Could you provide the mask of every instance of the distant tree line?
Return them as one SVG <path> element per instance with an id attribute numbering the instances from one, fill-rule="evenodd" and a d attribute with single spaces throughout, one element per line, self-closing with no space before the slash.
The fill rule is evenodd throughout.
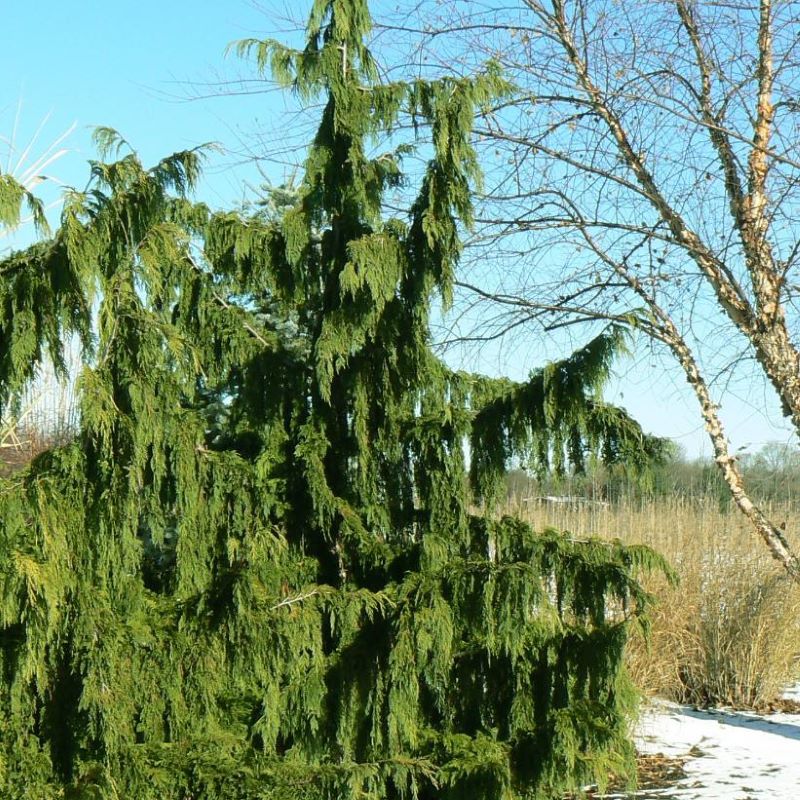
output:
<path id="1" fill-rule="evenodd" d="M 717 500 L 724 508 L 730 504 L 730 494 L 718 469 L 711 458 L 688 458 L 677 444 L 666 450 L 666 456 L 661 463 L 655 465 L 644 475 L 633 475 L 622 466 L 590 462 L 583 471 L 571 471 L 562 475 L 552 474 L 539 477 L 520 467 L 508 473 L 507 486 L 509 500 L 554 496 L 606 501 L 611 503 L 673 497 L 692 499 Z M 738 456 L 739 465 L 758 502 L 785 503 L 800 501 L 800 448 L 773 440 L 753 452 L 741 451 Z"/>

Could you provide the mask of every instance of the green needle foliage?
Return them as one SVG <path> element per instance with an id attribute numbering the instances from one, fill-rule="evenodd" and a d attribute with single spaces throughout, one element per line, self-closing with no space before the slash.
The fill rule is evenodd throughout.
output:
<path id="1" fill-rule="evenodd" d="M 36 227 L 42 230 L 47 230 L 47 224 L 43 207 L 41 201 L 11 175 L 0 173 L 0 235 L 3 228 L 14 228 L 20 224 L 23 208 L 27 208 Z"/>
<path id="2" fill-rule="evenodd" d="M 88 318 L 83 289 L 83 275 L 77 271 L 80 267 L 68 260 L 64 239 L 58 239 L 20 253 L 0 253 L 0 420 L 4 415 L 5 407 L 13 393 L 33 377 L 45 354 L 49 355 L 57 370 L 64 373 L 62 342 L 70 333 L 78 333 L 88 345 Z M 0 173 L 0 237 L 20 224 L 23 209 L 27 208 L 36 229 L 42 232 L 48 231 L 41 201 L 11 176 Z"/>
<path id="3" fill-rule="evenodd" d="M 365 0 L 316 0 L 304 49 L 298 53 L 271 41 L 239 45 L 306 98 L 322 95 L 325 105 L 295 201 L 272 215 L 213 214 L 185 199 L 199 172 L 200 151 L 178 153 L 147 170 L 134 154 L 93 164 L 89 190 L 70 196 L 53 240 L 0 262 L 0 293 L 23 299 L 0 306 L 3 392 L 32 373 L 43 341 L 55 346 L 66 325 L 87 331 L 87 309 L 97 304 L 96 341 L 80 378 L 81 434 L 0 484 L 0 796 L 11 798 L 134 798 L 138 800 L 541 799 L 632 767 L 628 730 L 632 694 L 620 664 L 628 626 L 640 620 L 649 600 L 635 580 L 639 569 L 663 566 L 650 550 L 533 531 L 520 521 L 471 513 L 476 498 L 489 503 L 510 460 L 529 456 L 539 467 L 580 465 L 588 452 L 631 461 L 638 447 L 653 447 L 632 419 L 598 402 L 596 389 L 621 341 L 614 330 L 522 385 L 451 372 L 432 355 L 428 313 L 437 294 L 447 300 L 459 254 L 459 226 L 470 224 L 470 188 L 478 173 L 468 134 L 475 109 L 504 88 L 493 67 L 473 80 L 380 84 L 364 41 L 371 25 Z M 407 217 L 390 217 L 382 203 L 386 191 L 402 183 L 402 149 L 370 157 L 369 149 L 408 120 L 432 132 L 431 157 Z M 35 310 L 14 276 L 50 287 Z M 119 156 L 125 143 L 102 130 L 99 143 Z M 33 323 L 28 345 L 17 341 Z"/>

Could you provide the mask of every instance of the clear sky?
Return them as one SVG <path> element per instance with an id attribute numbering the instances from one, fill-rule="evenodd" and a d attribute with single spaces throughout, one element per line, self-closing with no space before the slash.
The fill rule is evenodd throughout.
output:
<path id="1" fill-rule="evenodd" d="M 258 172 L 238 156 L 244 146 L 257 146 L 253 132 L 269 130 L 267 147 L 278 146 L 299 127 L 313 122 L 312 116 L 298 117 L 287 100 L 276 92 L 224 95 L 215 83 L 253 74 L 224 49 L 231 42 L 248 36 L 286 38 L 293 27 L 288 17 L 304 17 L 306 3 L 285 4 L 279 0 L 136 0 L 12 1 L 0 37 L 0 68 L 6 90 L 0 102 L 0 138 L 14 138 L 19 154 L 31 140 L 40 124 L 45 122 L 30 155 L 42 154 L 53 140 L 75 123 L 76 129 L 65 139 L 69 152 L 47 170 L 65 184 L 83 187 L 87 178 L 86 160 L 95 156 L 90 140 L 91 129 L 99 124 L 116 128 L 149 163 L 173 151 L 212 141 L 221 143 L 228 153 L 212 155 L 199 195 L 213 206 L 227 206 L 245 197 L 247 182 L 259 182 Z M 653 360 L 643 351 L 636 359 L 621 362 L 609 399 L 627 407 L 652 432 L 677 438 L 689 455 L 710 452 L 694 400 L 680 374 L 666 362 Z M 768 440 L 790 441 L 788 429 L 780 427 L 780 415 L 765 386 L 756 381 L 732 388 L 723 411 L 734 448 L 747 445 L 752 451 Z M 537 343 L 521 341 L 512 350 L 487 352 L 462 366 L 520 377 L 553 355 Z M 267 168 L 273 182 L 285 177 L 278 164 Z M 0 140 L 0 156 L 8 149 Z M 265 86 L 249 85 L 248 89 L 263 90 Z"/>
<path id="2" fill-rule="evenodd" d="M 102 125 L 116 128 L 149 163 L 173 151 L 216 140 L 235 152 L 260 117 L 269 121 L 284 107 L 279 94 L 218 97 L 190 100 L 198 95 L 220 93 L 213 83 L 247 73 L 234 54 L 225 54 L 227 44 L 246 37 L 273 35 L 284 5 L 278 2 L 258 3 L 241 0 L 92 0 L 15 2 L 13 13 L 4 14 L 6 23 L 0 36 L 0 64 L 6 89 L 0 104 L 0 137 L 11 138 L 16 116 L 20 117 L 16 140 L 18 152 L 29 142 L 39 124 L 49 117 L 31 153 L 39 153 L 74 122 L 78 127 L 66 140 L 71 152 L 50 169 L 53 175 L 69 184 L 83 185 L 86 178 L 86 159 L 96 157 L 89 138 L 93 126 Z M 221 174 L 232 158 L 213 157 L 203 192 L 216 192 L 220 203 L 229 203 L 232 195 L 241 194 L 241 170 L 234 176 Z"/>

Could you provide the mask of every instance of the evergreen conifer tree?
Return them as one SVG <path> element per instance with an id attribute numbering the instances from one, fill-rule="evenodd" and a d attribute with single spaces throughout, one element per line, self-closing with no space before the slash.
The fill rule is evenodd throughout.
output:
<path id="1" fill-rule="evenodd" d="M 303 51 L 252 40 L 240 46 L 304 96 L 326 99 L 295 203 L 278 215 L 214 214 L 185 198 L 199 171 L 200 152 L 181 152 L 146 170 L 133 153 L 93 164 L 90 190 L 70 195 L 54 238 L 0 262 L 1 297 L 28 298 L 14 281 L 66 279 L 30 317 L 30 299 L 0 305 L 3 391 L 32 374 L 43 341 L 56 346 L 64 324 L 88 331 L 88 309 L 97 297 L 96 342 L 80 378 L 81 434 L 74 442 L 46 453 L 0 485 L 0 796 L 12 798 L 134 798 L 142 800 L 545 798 L 632 766 L 626 726 L 632 696 L 620 663 L 626 632 L 648 605 L 635 571 L 660 563 L 647 549 L 577 539 L 488 513 L 509 459 L 526 456 L 541 467 L 580 464 L 586 451 L 628 461 L 654 445 L 626 415 L 599 402 L 596 390 L 621 339 L 614 329 L 521 385 L 450 371 L 432 354 L 428 314 L 437 293 L 447 300 L 459 254 L 459 225 L 470 225 L 470 188 L 478 173 L 468 134 L 475 107 L 503 88 L 493 68 L 471 80 L 381 84 L 366 45 L 370 20 L 365 0 L 314 0 Z M 407 218 L 388 216 L 383 194 L 402 180 L 401 149 L 371 158 L 367 149 L 407 117 L 433 133 L 430 160 Z M 110 131 L 99 131 L 105 154 L 126 146 Z M 472 514 L 475 498 L 488 510 Z"/>

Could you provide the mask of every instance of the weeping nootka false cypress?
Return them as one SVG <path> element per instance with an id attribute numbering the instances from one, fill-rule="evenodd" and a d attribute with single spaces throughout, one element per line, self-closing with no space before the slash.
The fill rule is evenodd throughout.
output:
<path id="1" fill-rule="evenodd" d="M 315 2 L 302 52 L 272 42 L 245 41 L 238 48 L 308 99 L 322 97 L 325 107 L 293 200 L 270 215 L 214 214 L 185 198 L 198 176 L 200 152 L 177 153 L 148 171 L 111 130 L 97 133 L 106 161 L 93 162 L 90 188 L 67 197 L 60 227 L 50 240 L 0 260 L 0 400 L 7 401 L 70 330 L 83 334 L 87 356 L 79 379 L 81 431 L 72 443 L 46 452 L 0 484 L 0 665 L 0 795 L 11 798 L 239 799 L 243 798 L 545 798 L 632 766 L 626 724 L 631 695 L 620 661 L 627 630 L 648 604 L 634 573 L 660 563 L 648 549 L 584 540 L 488 514 L 509 459 L 522 456 L 541 469 L 580 465 L 586 451 L 643 464 L 654 445 L 622 411 L 603 405 L 597 394 L 622 335 L 612 328 L 565 361 L 550 365 L 522 384 L 449 371 L 430 351 L 429 312 L 436 295 L 449 299 L 460 248 L 458 229 L 471 221 L 470 188 L 479 175 L 469 136 L 474 110 L 504 90 L 493 67 L 469 80 L 381 84 L 365 43 L 371 23 L 364 0 Z M 407 215 L 389 216 L 383 195 L 402 181 L 402 147 L 371 158 L 368 149 L 408 118 L 431 132 L 430 159 Z M 5 224 L 25 197 L 9 178 L 0 187 Z M 476 498 L 488 512 L 473 514 Z"/>

